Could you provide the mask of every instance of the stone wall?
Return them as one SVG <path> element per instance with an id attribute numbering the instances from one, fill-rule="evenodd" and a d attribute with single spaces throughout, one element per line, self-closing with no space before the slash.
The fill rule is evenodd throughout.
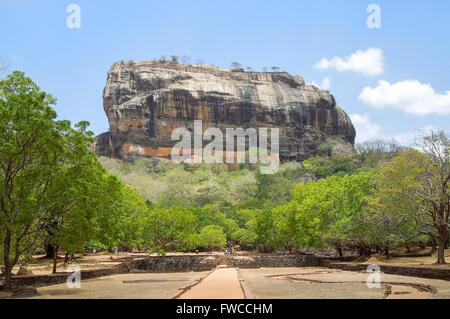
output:
<path id="1" fill-rule="evenodd" d="M 322 259 L 314 255 L 256 255 L 252 256 L 231 256 L 227 257 L 227 267 L 250 268 L 254 268 L 265 267 L 270 268 L 293 267 L 307 267 L 320 266 L 322 263 Z"/>
<path id="2" fill-rule="evenodd" d="M 178 272 L 201 271 L 207 271 L 216 268 L 218 263 L 215 257 L 204 255 L 196 256 L 180 256 L 158 257 L 149 257 L 125 262 L 113 267 L 103 269 L 81 270 L 81 279 L 83 280 L 96 278 L 113 275 L 137 272 L 157 273 L 160 272 Z M 55 274 L 26 276 L 13 276 L 12 281 L 13 288 L 28 286 L 39 287 L 65 283 L 68 277 L 72 273 L 59 273 Z M 3 281 L 0 277 L 0 291 L 3 286 Z"/>
<path id="3" fill-rule="evenodd" d="M 128 265 L 134 268 L 129 271 L 136 272 L 150 272 L 154 273 L 163 272 L 178 272 L 201 271 L 206 271 L 211 270 L 217 267 L 217 261 L 215 257 L 209 256 L 172 256 L 168 257 L 153 257 L 137 260 Z"/>
<path id="4" fill-rule="evenodd" d="M 450 280 L 450 269 L 444 269 L 418 266 L 414 267 L 410 266 L 379 265 L 378 265 L 383 273 L 390 274 L 408 276 L 424 278 L 433 279 Z M 338 263 L 327 263 L 325 266 L 329 268 L 338 269 L 349 271 L 362 271 L 366 270 L 369 265 L 365 264 Z"/>
<path id="5" fill-rule="evenodd" d="M 59 273 L 55 274 L 43 275 L 21 276 L 12 276 L 12 283 L 13 289 L 20 287 L 27 286 L 40 287 L 54 285 L 63 283 L 67 282 L 67 278 L 72 273 Z M 128 268 L 123 265 L 119 265 L 111 268 L 104 269 L 82 270 L 81 273 L 81 279 L 83 280 L 96 278 L 106 276 L 114 275 L 124 273 L 128 273 Z M 0 291 L 3 287 L 3 280 L 0 284 Z"/>

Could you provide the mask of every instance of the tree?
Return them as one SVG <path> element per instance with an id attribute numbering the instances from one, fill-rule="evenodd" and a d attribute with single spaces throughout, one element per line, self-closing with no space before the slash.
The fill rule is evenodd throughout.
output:
<path id="1" fill-rule="evenodd" d="M 376 177 L 376 173 L 365 172 L 355 175 L 333 176 L 317 181 L 311 181 L 305 184 L 298 184 L 293 192 L 293 200 L 288 204 L 273 209 L 273 219 L 278 238 L 284 243 L 285 248 L 290 251 L 294 248 L 317 246 L 317 247 L 333 245 L 342 257 L 342 247 L 355 245 L 365 249 L 368 239 L 359 235 L 367 233 L 367 227 L 368 201 L 373 191 L 373 184 Z"/>
<path id="2" fill-rule="evenodd" d="M 282 175 L 283 174 L 279 172 L 275 174 L 256 174 L 257 184 L 257 192 L 256 196 L 260 201 L 260 207 L 271 208 L 278 205 L 282 205 L 288 203 L 292 198 L 291 192 L 294 186 L 289 180 Z"/>
<path id="3" fill-rule="evenodd" d="M 272 213 L 268 208 L 259 210 L 254 210 L 253 217 L 247 224 L 248 229 L 255 234 L 256 242 L 259 246 L 259 250 L 263 252 L 267 252 L 274 249 L 280 247 L 280 241 L 277 235 L 274 225 L 274 219 Z"/>
<path id="4" fill-rule="evenodd" d="M 188 209 L 184 208 L 174 207 L 167 209 L 156 207 L 152 207 L 141 222 L 141 226 L 140 235 L 145 245 L 153 252 L 164 255 L 169 251 L 182 251 L 194 249 L 198 241 L 196 230 L 197 220 L 194 214 Z"/>
<path id="5" fill-rule="evenodd" d="M 171 57 L 172 61 L 178 63 L 178 61 L 179 57 L 175 55 L 172 55 Z"/>
<path id="6" fill-rule="evenodd" d="M 51 190 L 63 167 L 68 153 L 65 147 L 63 132 L 69 130 L 68 123 L 64 121 L 55 121 L 56 113 L 49 105 L 55 104 L 55 99 L 50 95 L 44 92 L 29 78 L 25 77 L 24 73 L 15 71 L 0 83 L 0 226 L 3 237 L 3 260 L 5 268 L 5 290 L 11 290 L 11 271 L 22 255 L 30 252 L 46 227 L 46 220 L 51 216 L 51 212 L 56 206 L 59 195 Z"/>
<path id="7" fill-rule="evenodd" d="M 215 225 L 209 225 L 201 229 L 199 236 L 199 242 L 200 246 L 207 248 L 211 251 L 215 248 L 224 247 L 226 244 L 226 236 L 224 232 L 222 227 Z"/>
<path id="8" fill-rule="evenodd" d="M 197 224 L 200 229 L 209 225 L 223 225 L 226 219 L 226 214 L 222 213 L 218 204 L 207 204 L 202 207 L 197 207 L 192 209 L 193 213 L 197 219 Z"/>
<path id="9" fill-rule="evenodd" d="M 246 249 L 253 249 L 257 243 L 257 235 L 251 230 L 247 228 L 239 228 L 234 234 L 236 241 L 240 244 L 241 248 Z"/>
<path id="10" fill-rule="evenodd" d="M 285 249 L 292 253 L 292 249 L 299 246 L 298 235 L 300 234 L 297 223 L 296 218 L 296 210 L 292 207 L 288 205 L 283 206 L 278 206 L 273 209 L 274 227 L 277 233 L 279 238 L 283 243 Z"/>
<path id="11" fill-rule="evenodd" d="M 377 199 L 375 205 L 377 209 L 383 212 L 389 212 L 398 218 L 402 217 L 408 219 L 418 227 L 418 233 L 429 236 L 438 242 L 438 251 L 437 264 L 445 264 L 445 248 L 449 226 L 449 216 L 450 204 L 449 193 L 450 171 L 450 145 L 449 138 L 443 131 L 433 132 L 428 136 L 423 137 L 420 146 L 421 151 L 409 149 L 385 165 L 382 171 Z"/>
<path id="12" fill-rule="evenodd" d="M 141 221 L 147 213 L 149 208 L 149 205 L 143 198 L 136 189 L 132 188 L 120 183 L 120 191 L 114 203 L 118 207 L 115 209 L 111 205 L 107 205 L 103 210 L 105 213 L 105 220 L 111 224 L 111 218 L 109 218 L 107 213 L 112 213 L 116 212 L 118 219 L 114 226 L 120 229 L 119 236 L 116 236 L 114 242 L 109 245 L 111 247 L 112 245 L 126 248 L 134 248 L 138 246 L 139 242 L 139 229 Z M 109 199 L 113 199 L 114 194 L 110 194 Z M 101 226 L 100 231 L 105 227 Z M 116 202 L 118 198 L 120 202 Z M 116 180 L 118 179 L 114 176 Z"/>
<path id="13" fill-rule="evenodd" d="M 356 173 L 362 165 L 360 165 L 350 157 L 336 154 L 330 158 L 318 157 L 313 157 L 307 160 L 302 163 L 304 168 L 309 172 L 321 178 L 325 178 L 334 175 L 338 175 L 343 176 L 343 175 Z"/>
<path id="14" fill-rule="evenodd" d="M 204 65 L 205 63 L 206 62 L 202 59 L 197 59 L 195 62 L 195 64 L 200 65 Z"/>
<path id="15" fill-rule="evenodd" d="M 185 55 L 183 55 L 180 59 L 182 64 L 190 64 L 191 60 L 191 58 L 189 56 Z"/>
<path id="16" fill-rule="evenodd" d="M 190 206 L 192 199 L 192 186 L 188 185 L 180 178 L 173 178 L 167 186 L 163 193 L 162 191 L 160 202 L 161 206 L 168 208 L 174 206 L 179 206 L 186 207 Z"/>
<path id="17" fill-rule="evenodd" d="M 231 68 L 234 70 L 238 70 L 242 69 L 242 65 L 238 62 L 232 62 L 231 64 Z"/>
<path id="18" fill-rule="evenodd" d="M 362 172 L 362 173 L 351 175 L 346 175 L 342 177 L 334 176 L 328 178 L 329 183 L 323 192 L 327 194 L 318 204 L 326 208 L 325 222 L 326 220 L 326 229 L 322 237 L 334 246 L 342 258 L 342 250 L 344 246 L 352 247 L 356 247 L 360 249 L 361 254 L 366 254 L 374 240 L 376 232 L 371 223 L 372 217 L 369 207 L 369 203 L 372 198 L 375 187 L 375 183 L 377 176 L 377 172 Z"/>
<path id="19" fill-rule="evenodd" d="M 93 198 L 95 201 L 99 195 L 95 187 L 99 179 L 105 172 L 104 168 L 98 163 L 95 155 L 89 150 L 89 146 L 92 141 L 92 132 L 86 131 L 89 123 L 85 122 L 81 122 L 76 125 L 74 130 L 70 126 L 70 122 L 65 122 L 66 129 L 62 131 L 64 147 L 61 151 L 62 155 L 65 159 L 64 163 L 60 166 L 59 171 L 52 183 L 48 185 L 49 190 L 41 201 L 55 202 L 47 219 L 47 231 L 49 235 L 47 241 L 53 248 L 54 265 L 53 272 L 56 273 L 57 252 L 60 247 L 69 245 L 72 247 L 82 239 L 88 238 L 87 232 L 88 228 L 85 221 L 90 215 L 94 215 L 88 211 L 95 211 L 97 205 L 89 205 Z M 73 234 L 81 232 L 85 234 L 79 236 L 78 241 Z"/>
<path id="20" fill-rule="evenodd" d="M 96 210 L 92 212 L 94 217 L 92 220 L 91 225 L 94 231 L 85 246 L 90 248 L 105 249 L 110 249 L 113 247 L 132 248 L 138 246 L 140 237 L 140 223 L 145 217 L 148 211 L 147 204 L 136 190 L 122 184 L 116 176 L 112 175 L 103 175 L 100 181 L 99 188 L 93 193 L 97 195 L 93 201 L 92 206 Z"/>
<path id="21" fill-rule="evenodd" d="M 317 149 L 318 150 L 320 155 L 323 156 L 327 157 L 331 157 L 333 152 L 333 147 L 334 147 L 333 143 L 331 143 L 327 142 L 329 143 L 324 143 L 320 145 L 319 146 Z"/>
<path id="22" fill-rule="evenodd" d="M 379 139 L 375 139 L 377 140 L 368 141 L 361 144 L 357 144 L 355 148 L 358 155 L 358 158 L 365 166 L 374 167 L 380 166 L 383 162 L 389 161 L 400 154 L 403 148 L 394 141 L 386 141 Z"/>
<path id="23" fill-rule="evenodd" d="M 280 68 L 276 66 L 272 66 L 274 67 L 271 67 L 271 70 L 274 72 L 279 72 Z"/>

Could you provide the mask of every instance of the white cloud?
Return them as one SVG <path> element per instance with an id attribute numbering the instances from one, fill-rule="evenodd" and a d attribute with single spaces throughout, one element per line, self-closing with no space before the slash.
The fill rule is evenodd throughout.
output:
<path id="1" fill-rule="evenodd" d="M 392 107 L 403 111 L 408 114 L 425 115 L 434 113 L 444 115 L 450 114 L 450 91 L 447 91 L 443 94 L 436 93 L 430 84 L 423 84 L 416 80 L 407 80 L 391 84 L 386 81 L 379 81 L 378 86 L 374 88 L 370 87 L 365 87 L 360 94 L 359 99 L 368 105 L 377 108 Z"/>
<path id="2" fill-rule="evenodd" d="M 439 128 L 433 125 L 428 125 L 416 131 L 401 133 L 394 135 L 392 138 L 400 144 L 402 145 L 409 146 L 413 146 L 418 140 L 422 136 L 430 135 L 431 131 L 435 131 L 439 130 Z"/>
<path id="3" fill-rule="evenodd" d="M 350 114 L 350 117 L 356 130 L 356 143 L 363 143 L 363 142 L 379 138 L 381 138 L 381 133 L 382 128 L 379 124 L 372 123 L 368 115 Z"/>
<path id="4" fill-rule="evenodd" d="M 353 54 L 349 56 L 343 58 L 339 57 L 335 57 L 331 59 L 322 58 L 319 62 L 315 64 L 315 68 L 323 70 L 335 69 L 339 72 L 350 71 L 361 73 L 367 76 L 374 76 L 382 74 L 384 71 L 384 61 L 383 50 L 376 48 L 370 48 L 365 51 L 360 50 Z"/>
<path id="5" fill-rule="evenodd" d="M 316 83 L 316 81 L 312 81 L 312 85 L 316 86 L 317 87 L 322 90 L 329 90 L 331 86 L 331 82 L 329 78 L 327 77 L 325 77 L 320 84 Z"/>
<path id="6" fill-rule="evenodd" d="M 366 114 L 363 115 L 354 113 L 349 115 L 351 119 L 356 130 L 356 143 L 362 143 L 373 140 L 380 139 L 388 141 L 394 140 L 401 145 L 406 146 L 415 146 L 422 136 L 430 135 L 431 131 L 436 131 L 440 128 L 433 125 L 429 125 L 421 128 L 417 130 L 399 133 L 392 136 L 386 135 L 382 133 L 383 130 L 381 126 L 371 121 L 370 117 Z"/>

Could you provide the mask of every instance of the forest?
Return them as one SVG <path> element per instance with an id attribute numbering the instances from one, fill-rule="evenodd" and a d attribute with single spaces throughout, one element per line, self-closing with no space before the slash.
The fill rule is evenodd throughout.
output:
<path id="1" fill-rule="evenodd" d="M 164 255 L 169 252 L 221 249 L 229 239 L 240 245 L 242 249 L 264 253 L 278 251 L 301 253 L 310 248 L 334 248 L 341 257 L 347 250 L 364 256 L 380 251 L 389 259 L 391 249 L 401 246 L 408 250 L 411 245 L 432 246 L 437 252 L 437 264 L 445 263 L 444 251 L 449 239 L 450 191 L 450 140 L 447 132 L 435 131 L 418 139 L 416 147 L 402 147 L 394 142 L 374 141 L 355 146 L 355 153 L 350 156 L 334 154 L 332 144 L 326 143 L 318 147 L 321 155 L 302 162 L 284 162 L 275 174 L 261 175 L 259 164 L 237 164 L 232 167 L 222 164 L 177 164 L 154 159 L 138 159 L 131 163 L 96 156 L 91 150 L 94 134 L 88 130 L 89 122 L 74 123 L 59 119 L 54 109 L 56 99 L 44 91 L 22 72 L 15 71 L 0 82 L 0 267 L 6 278 L 6 288 L 10 287 L 12 268 L 19 263 L 25 263 L 38 253 L 55 257 L 54 272 L 58 271 L 54 251 L 64 251 L 67 259 L 77 253 L 116 249 L 124 251 L 136 250 Z"/>

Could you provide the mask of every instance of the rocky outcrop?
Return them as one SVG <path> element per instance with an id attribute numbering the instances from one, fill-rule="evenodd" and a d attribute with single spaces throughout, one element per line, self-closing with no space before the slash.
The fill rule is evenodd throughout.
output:
<path id="1" fill-rule="evenodd" d="M 282 160 L 302 160 L 318 154 L 317 147 L 326 142 L 330 142 L 352 148 L 355 140 L 355 130 L 348 115 L 337 105 L 332 95 L 313 86 L 306 85 L 302 77 L 282 72 L 269 73 L 234 71 L 211 66 L 180 65 L 174 62 L 149 61 L 151 62 L 126 63 L 122 62 L 114 64 L 108 73 L 107 83 L 103 93 L 104 107 L 110 126 L 110 130 L 96 138 L 95 150 L 97 154 L 126 160 L 141 156 L 168 158 L 176 141 L 171 141 L 171 135 L 174 128 L 183 127 L 193 130 L 193 120 L 203 120 L 203 131 L 209 127 L 230 128 L 238 127 L 247 128 L 258 128 L 263 127 L 280 129 L 280 156 Z"/>

